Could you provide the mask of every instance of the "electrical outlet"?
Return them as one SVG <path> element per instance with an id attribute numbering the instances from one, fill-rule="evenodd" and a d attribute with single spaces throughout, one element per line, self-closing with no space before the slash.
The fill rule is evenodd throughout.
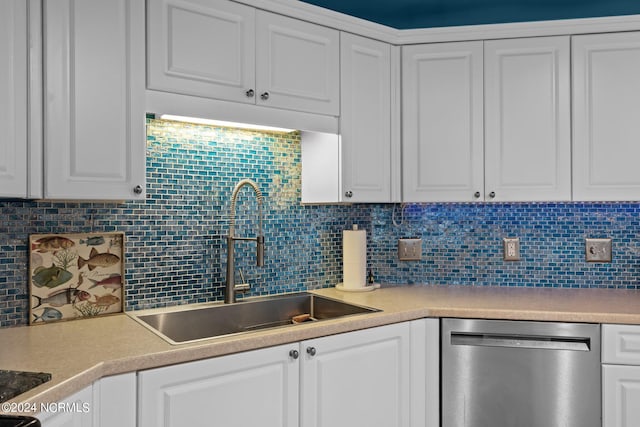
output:
<path id="1" fill-rule="evenodd" d="M 586 262 L 612 262 L 612 239 L 607 238 L 605 239 L 595 239 L 587 238 L 585 242 L 585 246 Z"/>
<path id="2" fill-rule="evenodd" d="M 520 261 L 520 245 L 519 238 L 503 238 L 503 251 L 504 249 L 503 259 L 506 261 Z"/>
<path id="3" fill-rule="evenodd" d="M 400 261 L 414 261 L 421 260 L 422 250 L 422 239 L 418 238 L 412 239 L 398 239 L 398 257 Z"/>

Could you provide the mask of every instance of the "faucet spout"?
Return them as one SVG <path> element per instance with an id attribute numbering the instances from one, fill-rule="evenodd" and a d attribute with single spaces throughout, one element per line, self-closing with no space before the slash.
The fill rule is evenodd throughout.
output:
<path id="1" fill-rule="evenodd" d="M 227 273 L 225 291 L 225 303 L 233 303 L 236 301 L 235 294 L 235 256 L 234 251 L 235 241 L 240 240 L 250 240 L 256 242 L 256 265 L 260 267 L 264 266 L 264 251 L 263 220 L 262 208 L 263 198 L 262 193 L 256 183 L 249 179 L 244 179 L 237 183 L 232 193 L 231 200 L 229 233 L 227 237 Z M 235 226 L 236 204 L 238 194 L 241 189 L 248 184 L 255 192 L 258 204 L 258 229 L 256 237 L 235 237 Z"/>

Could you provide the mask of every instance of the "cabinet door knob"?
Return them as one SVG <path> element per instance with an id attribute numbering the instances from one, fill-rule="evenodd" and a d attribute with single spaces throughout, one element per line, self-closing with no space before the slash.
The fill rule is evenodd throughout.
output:
<path id="1" fill-rule="evenodd" d="M 298 359 L 299 355 L 299 352 L 296 350 L 290 350 L 289 355 L 293 360 Z"/>
<path id="2" fill-rule="evenodd" d="M 311 356 L 315 356 L 316 354 L 316 348 L 314 347 L 308 347 L 306 350 L 307 353 Z"/>
<path id="3" fill-rule="evenodd" d="M 143 187 L 139 185 L 138 185 L 133 188 L 133 190 L 134 194 L 138 195 L 142 194 L 143 190 Z"/>
<path id="4" fill-rule="evenodd" d="M 353 196 L 353 192 L 351 191 L 346 191 L 345 193 L 345 197 L 350 198 Z"/>
<path id="5" fill-rule="evenodd" d="M 250 98 L 252 98 L 253 97 L 255 93 L 253 89 L 250 89 L 245 92 L 247 97 Z"/>
<path id="6" fill-rule="evenodd" d="M 261 99 L 266 101 L 267 100 L 269 99 L 269 93 L 267 92 L 265 92 L 261 94 Z"/>
<path id="7" fill-rule="evenodd" d="M 496 194 L 496 193 L 492 191 L 492 193 L 491 191 L 489 195 L 490 197 L 491 198 L 495 198 Z"/>
<path id="8" fill-rule="evenodd" d="M 477 199 L 480 198 L 481 194 L 478 190 L 477 192 L 474 193 L 474 197 Z"/>

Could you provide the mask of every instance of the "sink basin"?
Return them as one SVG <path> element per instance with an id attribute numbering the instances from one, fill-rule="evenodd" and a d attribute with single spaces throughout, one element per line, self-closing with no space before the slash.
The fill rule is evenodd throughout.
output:
<path id="1" fill-rule="evenodd" d="M 181 344 L 223 336 L 279 327 L 294 326 L 301 323 L 325 320 L 360 314 L 376 312 L 380 310 L 351 304 L 328 298 L 306 293 L 258 298 L 233 304 L 195 307 L 187 309 L 181 308 L 171 311 L 164 311 L 153 314 L 145 314 L 127 313 L 132 317 L 172 344 Z"/>

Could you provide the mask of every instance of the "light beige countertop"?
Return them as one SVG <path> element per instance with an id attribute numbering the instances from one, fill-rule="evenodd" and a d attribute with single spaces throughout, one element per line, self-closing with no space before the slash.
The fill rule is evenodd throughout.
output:
<path id="1" fill-rule="evenodd" d="M 600 323 L 640 324 L 640 290 L 522 288 L 454 286 L 394 286 L 363 293 L 345 293 L 332 288 L 319 290 L 314 293 L 352 303 L 381 309 L 382 312 L 373 313 L 217 338 L 190 344 L 172 346 L 125 314 L 43 325 L 0 329 L 0 369 L 52 373 L 52 380 L 15 398 L 12 402 L 45 403 L 59 401 L 102 377 L 288 343 L 366 328 L 427 317 L 454 317 Z"/>

